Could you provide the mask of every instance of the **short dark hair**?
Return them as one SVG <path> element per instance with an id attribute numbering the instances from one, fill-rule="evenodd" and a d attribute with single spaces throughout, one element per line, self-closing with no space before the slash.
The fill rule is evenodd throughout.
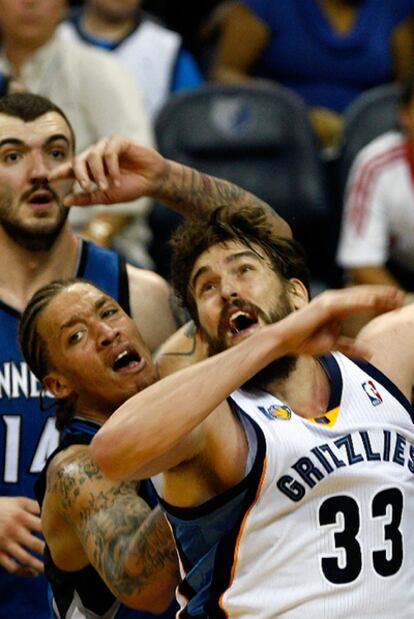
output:
<path id="1" fill-rule="evenodd" d="M 45 97 L 31 93 L 21 92 L 0 97 L 0 114 L 18 118 L 25 122 L 29 122 L 33 121 L 49 112 L 55 112 L 61 116 L 65 121 L 70 131 L 73 148 L 75 151 L 76 140 L 73 128 L 66 115 L 61 108 Z"/>
<path id="2" fill-rule="evenodd" d="M 41 383 L 49 371 L 51 364 L 46 343 L 40 335 L 38 329 L 38 320 L 51 301 L 61 293 L 72 285 L 78 283 L 91 283 L 79 278 L 68 278 L 55 280 L 36 291 L 29 301 L 20 319 L 18 335 L 19 343 L 23 356 L 30 369 Z M 73 416 L 73 406 L 70 398 L 65 398 L 57 402 L 56 421 L 56 428 L 61 431 L 64 427 Z"/>
<path id="3" fill-rule="evenodd" d="M 172 251 L 171 256 L 171 280 L 179 301 L 187 308 L 195 323 L 199 324 L 196 305 L 190 283 L 191 273 L 198 257 L 211 246 L 233 240 L 241 242 L 254 250 L 254 246 L 261 248 L 269 259 L 274 272 L 286 279 L 297 278 L 304 284 L 309 292 L 309 276 L 304 249 L 297 241 L 277 235 L 268 212 L 260 206 L 254 207 L 243 207 L 221 206 L 213 211 L 206 220 L 194 219 L 187 219 L 177 228 L 170 241 Z"/>

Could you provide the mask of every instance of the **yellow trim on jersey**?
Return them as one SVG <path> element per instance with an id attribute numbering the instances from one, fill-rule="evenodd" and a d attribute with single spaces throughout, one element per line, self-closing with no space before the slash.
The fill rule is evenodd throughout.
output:
<path id="1" fill-rule="evenodd" d="M 339 406 L 327 412 L 323 415 L 319 417 L 309 418 L 308 420 L 314 423 L 330 427 L 334 426 L 336 422 L 339 412 L 340 407 Z"/>

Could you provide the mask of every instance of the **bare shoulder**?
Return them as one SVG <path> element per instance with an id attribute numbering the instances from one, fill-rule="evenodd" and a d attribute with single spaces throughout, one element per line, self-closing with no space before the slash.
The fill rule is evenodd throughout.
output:
<path id="1" fill-rule="evenodd" d="M 169 294 L 170 290 L 170 286 L 164 278 L 155 272 L 146 269 L 142 269 L 129 264 L 127 264 L 127 271 L 130 289 L 131 294 L 143 292 L 151 292 L 154 296 L 155 301 L 159 298 Z"/>
<path id="2" fill-rule="evenodd" d="M 72 510 L 77 508 L 78 503 L 82 498 L 82 487 L 90 485 L 92 480 L 103 480 L 103 475 L 97 464 L 90 458 L 88 446 L 84 445 L 73 445 L 62 451 L 55 456 L 49 465 L 47 472 L 47 489 L 48 495 L 59 499 L 59 510 L 62 516 L 71 514 Z"/>
<path id="3" fill-rule="evenodd" d="M 189 321 L 168 338 L 160 348 L 155 356 L 155 360 L 159 370 L 160 377 L 164 377 L 186 367 L 205 359 L 208 355 L 207 347 L 193 321 Z"/>
<path id="4" fill-rule="evenodd" d="M 383 372 L 410 398 L 414 381 L 414 303 L 379 316 L 368 323 L 361 331 L 358 336 L 358 341 L 362 343 L 368 352 L 370 362 Z"/>
<path id="5" fill-rule="evenodd" d="M 88 562 L 76 531 L 79 509 L 78 479 L 79 475 L 79 458 L 82 459 L 87 449 L 83 444 L 70 447 L 56 455 L 49 464 L 47 472 L 47 487 L 42 508 L 42 530 L 55 563 L 59 568 L 67 570 L 75 570 L 83 568 Z"/>
<path id="6" fill-rule="evenodd" d="M 168 337 L 174 333 L 179 325 L 183 322 L 181 313 L 178 309 L 175 302 L 171 287 L 166 280 L 156 273 L 148 270 L 138 268 L 127 264 L 127 271 L 129 283 L 131 313 L 145 341 L 153 353 Z"/>
<path id="7" fill-rule="evenodd" d="M 109 508 L 118 500 L 136 501 L 137 497 L 137 481 L 114 482 L 106 477 L 97 463 L 91 458 L 89 445 L 73 445 L 58 454 L 50 463 L 47 474 L 47 489 L 48 501 L 53 500 L 58 513 L 75 528 L 84 527 L 88 519 L 101 510 Z"/>

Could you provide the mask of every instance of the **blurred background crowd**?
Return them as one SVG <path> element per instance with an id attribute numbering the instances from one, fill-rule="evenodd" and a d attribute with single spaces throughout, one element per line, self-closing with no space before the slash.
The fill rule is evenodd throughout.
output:
<path id="1" fill-rule="evenodd" d="M 310 264 L 312 292 L 359 283 L 393 283 L 406 291 L 410 302 L 414 299 L 414 0 L 0 0 L 0 95 L 22 91 L 46 97 L 63 110 L 75 132 L 77 153 L 106 136 L 120 134 L 156 148 L 166 157 L 235 183 L 264 200 L 290 224 L 294 236 L 303 243 Z M 150 319 L 145 339 L 157 339 L 164 328 L 163 315 L 168 323 L 152 350 L 174 330 L 168 287 L 157 274 L 169 281 L 169 240 L 181 216 L 146 197 L 133 203 L 88 209 L 72 208 L 68 217 L 76 234 L 100 246 L 118 251 L 132 266 L 131 288 L 139 273 L 139 319 L 148 300 Z M 10 522 L 29 508 L 15 500 L 33 490 L 17 482 L 17 451 L 29 461 L 46 424 L 44 409 L 40 413 L 37 391 L 20 401 L 2 385 L 0 443 L 7 445 L 12 472 L 3 484 L 5 492 L 0 515 L 0 618 L 44 618 L 45 595 L 22 591 L 19 579 L 5 579 L 3 548 L 8 544 Z M 11 242 L 3 222 L 3 295 L 0 306 L 3 311 L 1 377 L 10 376 L 11 358 L 20 369 L 23 363 L 9 320 L 16 326 L 34 271 L 40 279 L 85 267 L 73 251 L 74 269 L 56 245 L 41 255 L 48 256 L 54 270 L 42 272 L 44 264 Z M 116 255 L 75 238 L 70 229 L 61 234 L 65 242 L 93 247 L 92 255 Z M 27 180 L 23 172 L 15 176 L 4 163 L 17 196 Z M 36 455 L 35 466 L 20 465 L 25 477 L 32 477 L 42 469 Z M 346 327 L 353 334 L 370 316 L 361 316 Z M 4 182 L 2 212 L 8 214 L 9 187 Z M 23 532 L 33 531 L 33 510 Z M 118 269 L 108 275 L 118 285 Z M 153 289 L 162 290 L 165 308 Z M 19 441 L 22 425 L 26 433 L 21 447 Z M 100 277 L 107 267 L 99 265 L 96 270 Z M 14 614 L 7 610 L 6 591 Z M 39 440 L 43 452 L 51 446 Z M 29 430 L 32 422 L 38 435 Z"/>
<path id="2" fill-rule="evenodd" d="M 156 146 L 164 155 L 235 182 L 269 202 L 289 223 L 308 253 L 315 289 L 357 283 L 397 282 L 409 292 L 414 291 L 413 145 L 414 135 L 414 0 L 178 0 L 72 0 L 0 0 L 2 92 L 24 90 L 47 96 L 65 110 L 76 131 L 78 152 L 104 135 L 119 133 Z M 102 245 L 115 248 L 133 264 L 150 268 L 169 279 L 168 238 L 180 218 L 160 205 L 143 198 L 136 204 L 88 210 L 74 209 L 70 216 L 76 231 Z"/>

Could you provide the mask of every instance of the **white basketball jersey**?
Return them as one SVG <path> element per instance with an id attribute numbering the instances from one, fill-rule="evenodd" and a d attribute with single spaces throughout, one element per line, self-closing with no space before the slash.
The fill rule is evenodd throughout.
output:
<path id="1" fill-rule="evenodd" d="M 230 584 L 219 600 L 224 616 L 248 619 L 272 619 L 276 617 L 304 619 L 391 619 L 412 619 L 414 614 L 414 430 L 411 405 L 396 387 L 380 372 L 366 363 L 356 363 L 340 354 L 327 356 L 332 387 L 330 411 L 318 420 L 303 419 L 277 398 L 263 392 L 236 391 L 231 397 L 240 409 L 259 426 L 266 443 L 265 463 L 255 500 L 246 513 L 238 535 Z"/>

